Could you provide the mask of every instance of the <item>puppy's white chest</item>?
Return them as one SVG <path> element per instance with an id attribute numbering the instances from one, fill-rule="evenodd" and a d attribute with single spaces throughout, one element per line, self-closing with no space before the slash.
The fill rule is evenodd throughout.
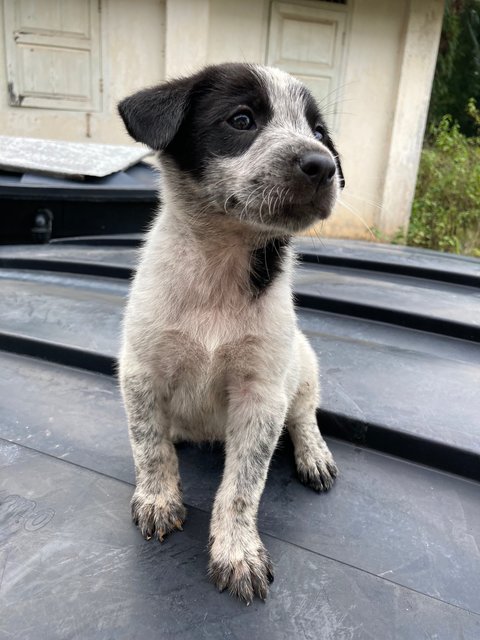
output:
<path id="1" fill-rule="evenodd" d="M 223 440 L 227 406 L 228 388 L 232 381 L 232 376 L 238 363 L 237 356 L 241 348 L 239 342 L 221 344 L 215 348 L 211 348 L 191 336 L 179 331 L 168 331 L 163 333 L 158 354 L 162 392 L 171 421 L 173 435 L 175 439 L 202 440 Z"/>

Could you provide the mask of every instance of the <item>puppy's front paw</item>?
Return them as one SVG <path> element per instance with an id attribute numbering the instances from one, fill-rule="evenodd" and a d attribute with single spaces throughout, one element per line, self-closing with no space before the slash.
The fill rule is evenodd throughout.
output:
<path id="1" fill-rule="evenodd" d="M 255 596 L 265 601 L 268 594 L 269 586 L 273 581 L 273 567 L 269 555 L 262 543 L 258 540 L 258 547 L 249 552 L 242 549 L 240 543 L 235 551 L 232 547 L 227 553 L 215 541 L 211 542 L 211 557 L 209 567 L 209 576 L 220 591 L 227 589 L 234 596 L 238 597 L 249 605 Z"/>
<path id="2" fill-rule="evenodd" d="M 338 469 L 329 450 L 327 449 L 317 453 L 306 452 L 304 455 L 296 456 L 296 462 L 299 480 L 305 485 L 310 487 L 319 492 L 324 491 L 328 491 L 333 485 L 338 473 Z"/>
<path id="3" fill-rule="evenodd" d="M 132 497 L 131 504 L 132 519 L 139 528 L 144 538 L 150 540 L 154 535 L 161 543 L 167 534 L 175 530 L 182 530 L 182 525 L 186 517 L 186 510 L 180 498 L 169 498 L 162 494 L 143 493 L 142 491 L 137 489 Z"/>

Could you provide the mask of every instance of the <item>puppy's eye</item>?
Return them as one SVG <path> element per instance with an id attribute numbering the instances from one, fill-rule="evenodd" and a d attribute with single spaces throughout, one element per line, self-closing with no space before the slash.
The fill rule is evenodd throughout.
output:
<path id="1" fill-rule="evenodd" d="M 238 130 L 249 130 L 255 128 L 255 122 L 251 113 L 247 111 L 240 111 L 233 115 L 228 121 L 229 125 Z"/>
<path id="2" fill-rule="evenodd" d="M 314 136 L 316 140 L 321 141 L 323 140 L 325 133 L 323 127 L 319 126 L 317 126 L 314 131 Z"/>

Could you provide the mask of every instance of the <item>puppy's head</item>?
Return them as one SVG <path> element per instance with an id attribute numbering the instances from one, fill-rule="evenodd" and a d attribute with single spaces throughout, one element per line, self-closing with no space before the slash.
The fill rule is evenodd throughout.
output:
<path id="1" fill-rule="evenodd" d="M 307 88 L 296 79 L 278 69 L 246 64 L 225 64 L 209 67 L 190 77 L 172 81 L 137 93 L 119 103 L 119 111 L 131 136 L 160 152 L 170 177 L 182 184 L 187 180 L 201 210 L 232 216 L 260 229 L 281 233 L 298 231 L 329 215 L 339 190 L 345 184 L 339 158 L 316 102 Z"/>

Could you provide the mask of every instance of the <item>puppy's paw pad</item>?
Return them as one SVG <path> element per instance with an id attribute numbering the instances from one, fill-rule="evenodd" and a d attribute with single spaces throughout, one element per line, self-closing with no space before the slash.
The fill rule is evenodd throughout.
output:
<path id="1" fill-rule="evenodd" d="M 262 546 L 256 554 L 244 559 L 230 562 L 210 560 L 209 569 L 209 576 L 220 592 L 228 589 L 230 594 L 242 600 L 248 605 L 252 602 L 254 597 L 256 596 L 265 601 L 267 597 L 269 589 L 269 585 L 273 582 L 273 567 L 268 554 Z"/>
<path id="2" fill-rule="evenodd" d="M 180 500 L 168 500 L 161 494 L 143 494 L 135 492 L 131 502 L 132 519 L 139 528 L 143 537 L 148 541 L 155 536 L 161 543 L 165 536 L 176 530 L 181 530 L 186 517 L 186 509 Z"/>

